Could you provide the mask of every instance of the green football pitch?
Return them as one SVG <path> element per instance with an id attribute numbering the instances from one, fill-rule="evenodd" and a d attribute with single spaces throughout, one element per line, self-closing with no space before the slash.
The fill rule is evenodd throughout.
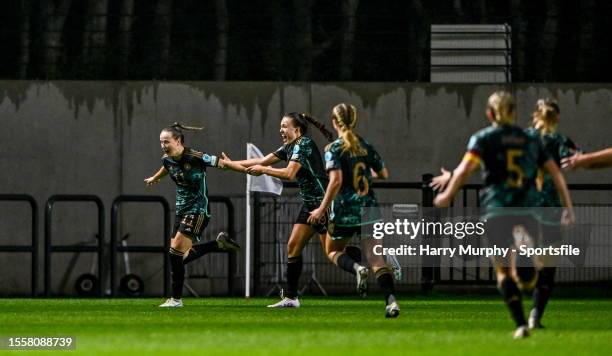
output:
<path id="1" fill-rule="evenodd" d="M 489 296 L 437 296 L 429 297 L 408 297 L 401 299 L 402 313 L 398 319 L 385 320 L 383 301 L 377 298 L 363 300 L 344 298 L 304 298 L 300 309 L 269 309 L 264 306 L 276 299 L 206 298 L 185 300 L 185 308 L 163 309 L 157 307 L 162 299 L 0 299 L 0 336 L 76 336 L 76 351 L 0 351 L 12 354 L 36 353 L 43 354 L 105 354 L 148 355 L 164 354 L 239 355 L 248 356 L 264 354 L 283 355 L 361 354 L 378 355 L 438 354 L 443 355 L 467 354 L 499 355 L 542 354 L 565 355 L 600 354 L 610 355 L 612 351 L 612 299 L 552 299 L 544 323 L 548 328 L 533 333 L 531 337 L 523 340 L 512 340 L 513 325 L 499 297 Z"/>

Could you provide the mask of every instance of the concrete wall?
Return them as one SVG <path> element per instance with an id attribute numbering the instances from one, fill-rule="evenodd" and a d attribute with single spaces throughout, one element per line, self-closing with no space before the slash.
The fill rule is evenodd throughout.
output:
<path id="1" fill-rule="evenodd" d="M 245 142 L 254 142 L 266 153 L 281 145 L 278 128 L 282 113 L 294 111 L 309 112 L 328 124 L 331 107 L 340 102 L 349 102 L 357 106 L 359 118 L 357 129 L 377 147 L 390 168 L 392 181 L 418 181 L 423 173 L 436 172 L 441 165 L 451 167 L 459 162 L 470 134 L 487 125 L 483 113 L 487 96 L 498 87 L 486 85 L 379 83 L 167 82 L 38 82 L 0 81 L 0 117 L 3 127 L 0 149 L 0 193 L 23 193 L 33 195 L 42 207 L 51 194 L 94 194 L 100 196 L 109 210 L 113 198 L 120 194 L 146 194 L 163 195 L 173 204 L 174 185 L 168 180 L 150 188 L 144 186 L 143 179 L 154 173 L 160 165 L 159 131 L 174 121 L 205 126 L 205 131 L 187 134 L 186 145 L 215 154 L 224 151 L 236 159 L 245 157 Z M 558 98 L 562 111 L 561 130 L 587 149 L 594 150 L 612 145 L 612 85 L 564 84 L 529 85 L 520 84 L 509 87 L 517 97 L 519 124 L 528 125 L 536 99 L 543 96 Z M 57 241 L 64 244 L 93 239 L 95 229 L 94 210 L 90 204 L 66 204 L 59 207 L 54 218 Z M 158 243 L 162 239 L 159 219 L 160 209 L 155 207 L 128 207 L 122 215 L 122 231 L 132 234 L 131 243 Z M 28 291 L 29 266 L 25 255 L 0 254 L 0 295 Z M 19 204 L 0 202 L 0 245 L 29 239 L 28 210 Z M 235 173 L 212 170 L 209 174 L 210 194 L 238 197 L 244 193 L 245 177 Z M 149 292 L 159 294 L 160 258 L 148 256 L 133 256 L 133 267 L 150 276 L 152 286 Z M 612 174 L 610 170 L 573 173 L 568 176 L 569 183 L 612 183 Z M 54 284 L 56 290 L 68 265 L 69 256 L 59 256 Z M 611 202 L 612 196 L 608 193 L 581 197 L 587 202 Z M 381 192 L 383 199 L 416 199 L 405 193 L 399 195 Z M 90 256 L 82 256 L 76 268 L 81 271 L 89 269 Z M 243 231 L 244 212 L 238 210 L 238 230 Z M 322 145 L 322 135 L 312 131 L 312 136 Z"/>

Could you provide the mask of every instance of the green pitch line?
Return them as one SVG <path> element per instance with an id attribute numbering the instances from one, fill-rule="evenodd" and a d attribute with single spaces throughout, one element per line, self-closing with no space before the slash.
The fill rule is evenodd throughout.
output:
<path id="1" fill-rule="evenodd" d="M 269 354 L 278 355 L 312 355 L 341 354 L 396 355 L 435 354 L 439 355 L 472 354 L 492 355 L 543 354 L 559 355 L 608 354 L 612 348 L 612 299 L 552 299 L 544 321 L 547 329 L 534 332 L 529 339 L 512 341 L 513 325 L 505 308 L 498 297 L 435 297 L 431 298 L 400 298 L 402 313 L 397 320 L 385 320 L 383 302 L 377 298 L 364 300 L 340 298 L 305 298 L 301 309 L 268 309 L 264 307 L 276 299 L 205 298 L 184 300 L 186 307 L 179 309 L 161 309 L 156 307 L 163 299 L 36 299 L 0 299 L 0 336 L 70 335 L 76 337 L 76 351 L 0 352 L 8 354 L 79 354 L 88 355 L 101 354 L 150 355 L 166 354 L 237 355 L 248 356 Z"/>

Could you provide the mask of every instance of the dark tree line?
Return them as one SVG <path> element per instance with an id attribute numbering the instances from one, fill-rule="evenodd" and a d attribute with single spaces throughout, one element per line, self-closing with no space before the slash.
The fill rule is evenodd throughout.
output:
<path id="1" fill-rule="evenodd" d="M 606 36 L 611 29 L 612 2 L 600 0 L 351 0 L 105 0 L 4 0 L 0 17 L 0 79 L 121 79 L 340 81 L 429 81 L 429 30 L 431 24 L 466 23 L 509 23 L 512 28 L 513 81 L 572 81 L 591 82 L 612 81 L 612 42 Z"/>

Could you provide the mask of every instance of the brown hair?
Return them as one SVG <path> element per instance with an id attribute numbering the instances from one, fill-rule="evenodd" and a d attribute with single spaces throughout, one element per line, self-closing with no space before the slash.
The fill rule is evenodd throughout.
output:
<path id="1" fill-rule="evenodd" d="M 184 144 L 184 135 L 182 131 L 183 130 L 203 130 L 203 127 L 198 127 L 186 126 L 177 122 L 174 122 L 173 124 L 163 129 L 162 132 L 165 131 L 170 133 L 174 139 L 178 139 L 181 144 Z"/>
<path id="2" fill-rule="evenodd" d="M 294 125 L 300 128 L 302 135 L 306 134 L 308 130 L 308 125 L 309 123 L 313 125 L 325 136 L 327 140 L 331 142 L 333 139 L 333 134 L 327 129 L 323 123 L 309 115 L 304 113 L 291 112 L 284 116 L 289 117 L 293 120 Z"/>

